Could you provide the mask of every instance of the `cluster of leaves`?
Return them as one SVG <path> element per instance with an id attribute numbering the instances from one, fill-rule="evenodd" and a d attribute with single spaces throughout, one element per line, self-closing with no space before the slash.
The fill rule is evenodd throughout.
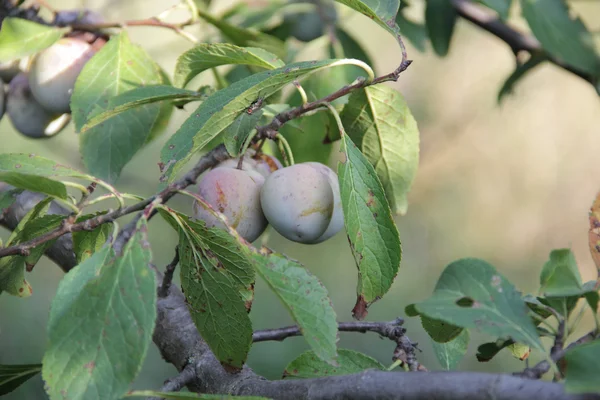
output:
<path id="1" fill-rule="evenodd" d="M 309 100 L 316 100 L 354 82 L 361 83 L 349 94 L 285 124 L 280 130 L 298 160 L 327 161 L 337 141 L 342 155 L 338 170 L 346 232 L 358 270 L 357 301 L 352 313 L 358 320 L 366 317 L 368 307 L 388 292 L 398 272 L 402 253 L 400 237 L 392 216 L 407 212 L 407 196 L 418 165 L 419 132 L 403 95 L 388 86 L 372 85 L 372 61 L 356 40 L 332 18 L 331 27 L 337 40 L 324 43 L 331 59 L 295 62 L 297 43 L 290 38 L 306 39 L 305 32 L 297 32 L 299 17 L 323 18 L 316 9 L 281 12 L 294 4 L 276 2 L 259 10 L 238 6 L 220 16 L 211 15 L 200 2 L 186 2 L 196 16 L 221 32 L 224 43 L 198 43 L 178 58 L 172 81 L 142 48 L 132 43 L 124 31 L 113 35 L 105 46 L 87 63 L 77 81 L 71 105 L 82 157 L 89 175 L 37 156 L 0 154 L 0 180 L 16 187 L 0 197 L 0 211 L 10 206 L 20 190 L 34 191 L 48 196 L 25 216 L 6 245 L 25 243 L 61 228 L 65 219 L 47 212 L 51 199 L 60 202 L 74 211 L 69 224 L 93 219 L 100 215 L 84 213 L 90 202 L 85 187 L 66 178 L 97 183 L 122 203 L 127 196 L 110 186 L 133 156 L 162 131 L 174 108 L 196 107 L 163 147 L 161 189 L 170 187 L 191 157 L 223 143 L 231 156 L 237 156 L 261 126 L 306 101 L 299 95 L 284 96 L 282 89 L 301 79 Z M 116 222 L 73 230 L 74 251 L 79 264 L 63 278 L 53 301 L 48 326 L 48 343 L 42 366 L 1 367 L 0 390 L 6 393 L 41 369 L 50 398 L 118 399 L 127 394 L 128 387 L 139 371 L 150 343 L 156 318 L 156 285 L 147 235 L 148 219 L 154 210 L 168 222 L 178 236 L 180 276 L 190 313 L 198 330 L 224 368 L 234 372 L 243 367 L 252 343 L 252 325 L 248 314 L 252 308 L 256 274 L 274 291 L 299 327 L 311 350 L 290 363 L 283 376 L 299 378 L 345 374 L 384 366 L 368 356 L 337 347 L 338 334 L 335 313 L 325 287 L 298 262 L 267 248 L 256 249 L 231 229 L 211 228 L 155 201 L 148 201 L 129 238 L 123 245 Z M 555 334 L 541 322 L 551 316 L 566 320 L 582 296 L 595 313 L 599 302 L 595 284 L 582 284 L 572 255 L 567 249 L 554 252 L 542 273 L 542 289 L 539 297 L 523 296 L 490 265 L 480 260 L 465 259 L 453 263 L 444 271 L 431 298 L 407 307 L 407 314 L 420 317 L 435 343 L 435 351 L 445 368 L 454 368 L 467 349 L 470 328 L 489 334 L 500 341 L 480 346 L 480 360 L 488 360 L 505 346 L 520 354 L 530 348 L 545 353 L 539 336 Z M 7 17 L 0 32 L 0 61 L 25 57 L 51 45 L 68 30 Z M 416 43 L 422 43 L 420 27 L 406 18 L 406 5 L 397 0 L 336 0 L 365 15 L 399 40 L 401 32 Z M 32 268 L 53 240 L 32 247 L 28 253 L 0 259 L 0 290 L 19 296 L 31 295 L 31 288 L 24 278 L 25 267 Z M 446 1 L 428 0 L 426 12 L 427 30 L 436 53 L 447 53 L 456 15 Z M 590 381 L 569 367 L 566 379 L 572 390 L 590 390 Z M 217 86 L 187 89 L 197 76 L 210 70 L 218 76 Z M 483 1 L 505 17 L 507 12 L 498 1 Z M 579 365 L 586 354 L 569 354 L 569 365 Z M 224 76 L 215 67 L 234 65 Z M 82 188 L 83 196 L 78 200 L 70 192 Z M 166 398 L 184 398 L 196 395 L 172 394 Z M 317 41 L 323 30 L 307 36 Z M 337 15 L 332 4 L 324 14 Z"/>

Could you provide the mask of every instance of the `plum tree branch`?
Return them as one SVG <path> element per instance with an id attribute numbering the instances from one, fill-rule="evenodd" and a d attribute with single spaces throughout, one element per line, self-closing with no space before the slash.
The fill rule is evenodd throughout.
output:
<path id="1" fill-rule="evenodd" d="M 371 399 L 400 398 L 412 400 L 427 398 L 450 400 L 482 400 L 492 398 L 499 400 L 527 400 L 534 398 L 553 400 L 600 400 L 599 395 L 578 395 L 566 394 L 561 384 L 528 379 L 516 376 L 467 372 L 422 372 L 416 373 L 368 371 L 357 374 L 314 379 L 269 381 L 257 375 L 246 365 L 239 374 L 231 374 L 226 372 L 199 334 L 190 316 L 184 297 L 178 288 L 171 287 L 167 296 L 158 298 L 157 305 L 157 318 L 153 339 L 164 359 L 181 371 L 187 368 L 195 372 L 193 379 L 189 378 L 190 371 L 183 374 L 190 390 L 195 392 L 263 396 L 275 399 Z M 23 192 L 6 212 L 0 222 L 13 230 L 21 217 L 45 196 L 29 192 Z M 65 234 L 46 253 L 66 271 L 72 268 L 76 263 L 70 236 Z M 362 326 L 357 325 L 356 332 L 373 331 L 373 322 Z M 53 202 L 50 211 L 56 214 L 69 212 Z M 389 322 L 378 325 L 393 327 Z"/>
<path id="2" fill-rule="evenodd" d="M 545 52 L 538 40 L 532 36 L 520 32 L 503 22 L 498 18 L 486 12 L 481 8 L 476 5 L 470 0 L 449 0 L 458 14 L 458 15 L 495 36 L 509 45 L 515 55 L 522 51 L 528 52 L 532 55 L 540 53 L 546 54 L 549 61 L 558 66 L 572 73 L 593 84 L 594 80 L 591 75 L 559 60 Z"/>

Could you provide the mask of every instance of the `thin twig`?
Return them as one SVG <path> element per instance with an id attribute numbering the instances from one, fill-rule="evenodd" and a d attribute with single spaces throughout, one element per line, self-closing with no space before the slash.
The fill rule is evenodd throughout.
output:
<path id="1" fill-rule="evenodd" d="M 196 371 L 194 363 L 188 363 L 184 368 L 178 375 L 166 381 L 160 390 L 160 392 L 166 393 L 171 392 L 178 392 L 182 390 L 186 385 L 194 380 L 196 376 Z M 163 399 L 156 397 L 151 397 L 146 400 L 158 400 Z"/>
<path id="2" fill-rule="evenodd" d="M 362 321 L 342 322 L 338 323 L 338 330 L 341 332 L 356 332 L 360 333 L 373 332 L 378 334 L 395 342 L 396 346 L 393 357 L 393 361 L 400 360 L 407 364 L 411 371 L 425 371 L 426 369 L 416 359 L 415 351 L 417 344 L 410 341 L 405 334 L 406 330 L 402 326 L 404 321 L 401 317 L 394 320 L 386 322 L 366 322 Z M 276 341 L 282 341 L 290 337 L 300 336 L 301 332 L 298 326 L 289 326 L 280 328 L 255 331 L 253 334 L 253 342 Z"/>
<path id="3" fill-rule="evenodd" d="M 164 204 L 169 200 L 179 191 L 195 183 L 197 178 L 201 173 L 228 158 L 228 154 L 223 144 L 215 148 L 202 157 L 194 167 L 185 175 L 180 179 L 171 184 L 159 193 L 130 206 L 118 209 L 78 223 L 72 224 L 67 221 L 54 230 L 26 242 L 4 248 L 0 248 L 0 258 L 13 255 L 28 255 L 31 249 L 35 247 L 71 232 L 84 231 L 91 231 L 103 224 L 111 222 L 123 216 L 144 210 L 149 205 L 154 202 L 158 204 Z M 126 227 L 128 233 L 133 232 L 132 225 L 135 229 L 135 224 L 141 215 L 140 215 Z M 153 210 L 149 218 L 157 211 Z"/>
<path id="4" fill-rule="evenodd" d="M 177 247 L 175 250 L 175 255 L 172 261 L 166 266 L 164 275 L 163 276 L 162 284 L 158 290 L 158 296 L 162 298 L 167 297 L 171 286 L 174 273 L 176 267 L 179 262 L 179 251 Z"/>
<path id="5" fill-rule="evenodd" d="M 533 36 L 524 34 L 506 24 L 496 17 L 486 12 L 477 6 L 471 0 L 450 0 L 458 15 L 497 37 L 509 45 L 515 54 L 524 51 L 531 54 L 546 53 L 540 43 Z M 548 54 L 548 60 L 558 66 L 574 74 L 591 83 L 594 83 L 594 79 L 589 73 L 582 71 L 555 58 Z"/>
<path id="6" fill-rule="evenodd" d="M 569 345 L 565 350 L 563 344 L 557 347 L 556 342 L 551 351 L 551 359 L 556 363 L 560 361 L 565 355 L 567 351 L 579 345 L 590 342 L 596 339 L 598 335 L 598 331 L 591 331 L 574 342 Z M 551 367 L 548 361 L 544 360 L 530 368 L 527 368 L 521 372 L 514 373 L 513 375 L 530 379 L 540 379 L 543 375 L 549 371 Z M 560 350 L 557 349 L 561 346 Z"/>

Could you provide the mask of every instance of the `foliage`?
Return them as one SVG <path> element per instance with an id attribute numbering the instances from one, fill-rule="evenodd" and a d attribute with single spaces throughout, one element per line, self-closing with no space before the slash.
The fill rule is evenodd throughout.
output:
<path id="1" fill-rule="evenodd" d="M 215 398 L 210 395 L 128 392 L 144 361 L 157 317 L 157 284 L 147 232 L 154 214 L 167 221 L 176 236 L 181 285 L 192 320 L 216 358 L 228 372 L 239 372 L 244 366 L 253 342 L 252 311 L 256 276 L 265 281 L 290 314 L 311 350 L 289 363 L 282 376 L 286 379 L 344 375 L 386 367 L 368 355 L 337 347 L 338 322 L 326 287 L 299 262 L 270 249 L 246 242 L 219 212 L 188 188 L 200 174 L 228 157 L 247 156 L 249 147 L 260 156 L 264 142 L 273 143 L 286 165 L 298 161 L 328 162 L 332 155 L 339 156 L 337 170 L 346 236 L 357 267 L 356 301 L 351 315 L 362 321 L 374 303 L 383 299 L 402 270 L 402 239 L 394 217 L 408 213 L 410 187 L 418 174 L 420 132 L 407 101 L 398 90 L 384 83 L 396 80 L 409 65 L 403 37 L 425 52 L 428 42 L 438 57 L 451 53 L 454 32 L 462 12 L 453 1 L 427 0 L 423 13 L 424 26 L 408 18 L 409 2 L 374 0 L 339 0 L 325 7 L 320 1 L 308 6 L 326 29 L 293 23 L 296 14 L 282 11 L 294 4 L 279 4 L 249 13 L 243 6 L 215 16 L 203 2 L 182 1 L 191 18 L 181 25 L 162 24 L 195 43 L 178 58 L 171 79 L 142 46 L 131 42 L 126 30 L 100 32 L 91 25 L 86 32 L 103 43 L 78 76 L 71 99 L 71 112 L 86 173 L 34 155 L 0 153 L 0 181 L 12 186 L 0 194 L 0 211 L 7 211 L 22 190 L 40 193 L 45 199 L 29 211 L 0 250 L 0 292 L 23 297 L 33 294 L 24 276 L 58 237 L 71 232 L 77 266 L 64 276 L 52 303 L 48 325 L 48 341 L 42 365 L 0 365 L 0 394 L 6 394 L 41 371 L 50 399 L 118 399 L 124 396 L 162 396 L 166 398 Z M 467 352 L 474 331 L 488 335 L 492 341 L 479 345 L 477 360 L 489 361 L 506 347 L 517 359 L 525 360 L 532 351 L 544 359 L 569 392 L 600 392 L 597 378 L 599 346 L 597 340 L 565 351 L 566 367 L 541 342 L 543 336 L 565 344 L 564 326 L 577 321 L 573 309 L 591 310 L 598 321 L 598 282 L 582 282 L 574 255 L 569 249 L 556 249 L 541 268 L 539 293 L 525 295 L 487 261 L 468 257 L 448 264 L 431 295 L 405 307 L 407 316 L 419 316 L 442 369 L 455 370 Z M 520 0 L 523 17 L 542 47 L 530 50 L 532 58 L 519 65 L 500 90 L 498 100 L 509 94 L 520 79 L 544 62 L 554 62 L 596 83 L 600 78 L 600 56 L 583 21 L 573 17 L 564 1 Z M 189 116 L 166 141 L 160 155 L 161 179 L 159 193 L 147 198 L 117 191 L 113 185 L 136 153 L 163 132 L 174 108 L 184 109 Z M 86 30 L 86 24 L 62 27 L 7 16 L 0 31 L 0 61 L 12 61 L 38 53 L 64 36 Z M 343 27 L 335 7 L 366 16 L 396 40 L 402 62 L 394 72 L 376 77 L 368 49 L 363 49 L 358 34 Z M 175 195 L 186 195 L 213 214 L 223 225 L 212 227 L 164 204 Z M 590 214 L 590 250 L 600 269 L 600 203 L 597 198 Z M 202 19 L 222 36 L 220 43 L 193 37 L 185 28 Z M 298 61 L 298 43 L 308 37 L 321 46 L 323 60 Z M 510 0 L 480 0 L 481 5 L 504 21 L 511 19 Z M 114 197 L 120 207 L 93 213 L 88 207 Z M 198 75 L 214 75 L 214 86 L 190 88 Z M 70 211 L 67 217 L 48 212 L 52 200 Z M 395 355 L 396 364 L 410 370 L 415 364 L 405 356 Z M 182 179 L 185 165 L 197 155 L 205 155 Z M 138 212 L 130 225 L 119 227 L 117 219 Z M 148 25 L 162 27 L 158 18 Z"/>

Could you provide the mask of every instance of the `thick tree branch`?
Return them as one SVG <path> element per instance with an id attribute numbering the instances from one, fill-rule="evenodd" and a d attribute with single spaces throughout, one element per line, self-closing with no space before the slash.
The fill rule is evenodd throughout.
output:
<path id="1" fill-rule="evenodd" d="M 509 45 L 515 54 L 522 51 L 532 54 L 545 53 L 545 52 L 538 40 L 532 36 L 520 32 L 506 24 L 496 17 L 486 12 L 469 0 L 450 0 L 455 9 L 460 16 L 497 37 Z M 565 63 L 548 54 L 548 60 L 558 66 L 572 73 L 593 84 L 594 80 L 591 75 Z"/>
<path id="2" fill-rule="evenodd" d="M 195 378 L 187 384 L 189 389 L 196 392 L 263 396 L 275 399 L 388 399 L 397 398 L 408 399 L 481 400 L 485 399 L 508 400 L 528 400 L 532 398 L 554 400 L 600 400 L 599 395 L 570 395 L 565 393 L 562 384 L 526 379 L 508 375 L 473 373 L 469 372 L 426 372 L 416 373 L 369 371 L 351 375 L 314 379 L 269 381 L 257 375 L 247 365 L 240 373 L 232 374 L 226 372 L 200 336 L 191 318 L 181 291 L 172 286 L 168 295 L 157 300 L 157 319 L 153 339 L 164 359 L 182 372 L 189 364 L 194 366 Z M 54 254 L 54 259 L 64 270 L 68 270 L 76 263 L 71 244 L 66 243 L 69 235 L 64 235 L 47 254 Z M 17 212 L 23 215 L 36 204 L 33 198 L 41 201 L 42 196 L 24 192 L 7 211 L 3 221 L 18 221 Z M 53 204 L 50 211 L 63 214 L 69 212 Z M 367 331 L 373 327 L 368 325 L 363 327 Z"/>
<path id="3" fill-rule="evenodd" d="M 166 381 L 160 390 L 160 392 L 166 393 L 169 392 L 179 392 L 196 378 L 196 373 L 194 364 L 189 364 L 176 376 Z M 159 400 L 162 398 L 156 397 L 151 397 L 146 400 Z"/>

